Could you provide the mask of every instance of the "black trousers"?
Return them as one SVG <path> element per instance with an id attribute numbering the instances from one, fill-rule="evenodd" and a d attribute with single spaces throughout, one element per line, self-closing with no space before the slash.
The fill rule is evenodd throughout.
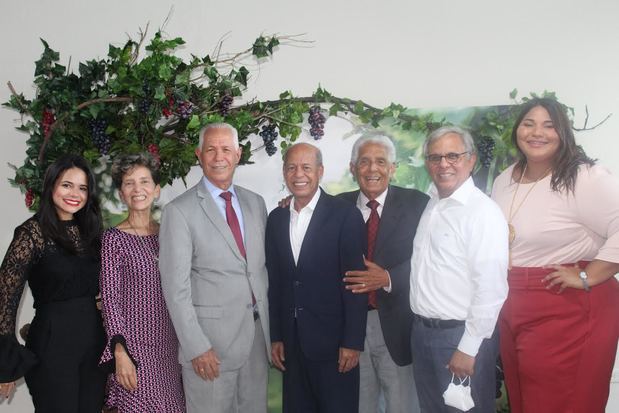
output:
<path id="1" fill-rule="evenodd" d="M 98 362 L 105 344 L 105 337 L 100 312 L 96 309 L 94 297 L 85 297 L 37 306 L 36 314 L 29 331 L 26 346 L 38 356 L 39 363 L 26 374 L 25 379 L 31 395 L 36 413 L 100 413 L 103 405 L 106 379 L 106 373 L 98 367 Z"/>
<path id="2" fill-rule="evenodd" d="M 332 360 L 310 360 L 303 353 L 296 333 L 294 342 L 285 343 L 286 370 L 283 374 L 283 413 L 358 413 L 359 399 L 359 385 L 360 379 L 359 366 L 345 373 L 338 372 L 338 362 L 339 352 L 336 351 Z"/>

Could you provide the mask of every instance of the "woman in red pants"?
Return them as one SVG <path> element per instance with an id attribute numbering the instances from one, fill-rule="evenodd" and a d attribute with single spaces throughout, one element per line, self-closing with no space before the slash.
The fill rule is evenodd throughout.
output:
<path id="1" fill-rule="evenodd" d="M 565 107 L 554 99 L 539 98 L 524 103 L 512 133 L 512 138 L 521 158 L 496 179 L 492 197 L 501 207 L 509 223 L 511 267 L 508 278 L 510 290 L 499 319 L 501 354 L 510 404 L 512 412 L 579 413 L 603 413 L 608 399 L 610 381 L 619 337 L 619 284 L 615 276 L 619 269 L 619 181 L 588 157 L 576 143 Z"/>

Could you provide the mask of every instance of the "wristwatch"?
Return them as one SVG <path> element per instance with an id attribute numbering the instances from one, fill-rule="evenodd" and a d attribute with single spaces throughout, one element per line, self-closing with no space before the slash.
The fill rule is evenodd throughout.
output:
<path id="1" fill-rule="evenodd" d="M 581 279 L 585 291 L 588 292 L 590 291 L 590 286 L 589 286 L 587 273 L 583 270 L 579 272 L 579 278 Z"/>

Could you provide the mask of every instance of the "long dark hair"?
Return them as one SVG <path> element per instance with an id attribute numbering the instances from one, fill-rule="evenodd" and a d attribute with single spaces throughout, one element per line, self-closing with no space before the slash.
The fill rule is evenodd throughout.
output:
<path id="1" fill-rule="evenodd" d="M 101 213 L 94 175 L 86 160 L 80 156 L 71 154 L 62 156 L 49 166 L 45 173 L 40 204 L 37 215 L 44 236 L 50 238 L 72 253 L 78 253 L 65 225 L 59 219 L 53 199 L 53 194 L 57 181 L 66 170 L 73 168 L 77 168 L 83 171 L 87 177 L 88 193 L 85 205 L 73 215 L 75 221 L 78 227 L 80 235 L 80 249 L 91 253 L 98 254 L 100 250 L 100 240 L 102 229 L 102 222 Z"/>
<path id="2" fill-rule="evenodd" d="M 526 158 L 524 154 L 518 146 L 517 139 L 517 130 L 523 119 L 529 111 L 538 106 L 542 107 L 546 109 L 552 121 L 555 130 L 559 137 L 559 147 L 552 161 L 552 170 L 551 187 L 553 191 L 558 192 L 564 191 L 573 193 L 574 191 L 579 166 L 584 164 L 589 165 L 595 164 L 595 160 L 588 157 L 581 146 L 576 144 L 574 136 L 571 122 L 567 114 L 566 107 L 555 99 L 547 98 L 534 98 L 522 104 L 512 131 L 512 142 L 518 151 L 520 160 L 517 163 L 516 167 L 522 171 L 526 163 Z"/>

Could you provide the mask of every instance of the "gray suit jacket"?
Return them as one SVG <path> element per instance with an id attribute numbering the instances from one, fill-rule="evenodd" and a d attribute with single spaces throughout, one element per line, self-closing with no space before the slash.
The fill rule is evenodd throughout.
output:
<path id="1" fill-rule="evenodd" d="M 267 347 L 265 351 L 270 356 L 267 291 L 268 279 L 265 263 L 264 247 L 265 229 L 267 214 L 264 200 L 257 194 L 238 186 L 234 186 L 243 215 L 245 245 L 247 260 L 242 257 L 229 226 L 201 180 L 199 183 L 166 205 L 163 211 L 160 232 L 160 268 L 164 297 L 179 340 L 179 362 L 184 365 L 189 365 L 192 359 L 213 348 L 221 361 L 220 370 L 227 371 L 239 369 L 248 358 L 252 346 L 255 326 L 252 307 L 251 290 L 255 296 Z"/>

